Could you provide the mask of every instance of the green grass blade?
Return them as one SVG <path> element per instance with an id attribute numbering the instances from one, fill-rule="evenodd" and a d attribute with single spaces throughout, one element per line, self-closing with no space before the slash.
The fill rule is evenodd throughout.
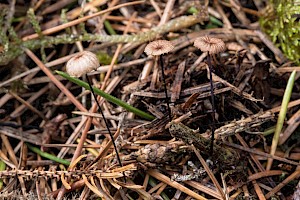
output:
<path id="1" fill-rule="evenodd" d="M 94 92 L 99 95 L 106 99 L 106 100 L 115 104 L 122 107 L 128 111 L 133 113 L 145 119 L 149 120 L 153 120 L 155 117 L 130 105 L 123 101 L 109 94 L 108 94 L 101 90 L 97 88 L 93 87 Z M 66 73 L 60 71 L 56 71 L 56 73 L 70 81 L 80 86 L 86 88 L 84 89 L 90 90 L 89 84 L 76 78 L 70 76 Z"/>
<path id="2" fill-rule="evenodd" d="M 55 162 L 63 164 L 69 166 L 71 162 L 57 157 L 53 155 L 46 152 L 41 151 L 39 148 L 33 146 L 28 143 L 26 143 L 26 144 L 30 150 L 36 153 L 45 158 L 55 161 Z"/>
<path id="3" fill-rule="evenodd" d="M 148 183 L 150 184 L 148 185 L 152 185 L 150 186 L 155 187 L 157 184 L 155 180 L 155 179 L 150 176 L 149 179 Z M 159 195 L 161 196 L 163 200 L 170 200 L 170 198 L 166 195 L 167 194 L 163 192 Z"/>
<path id="4" fill-rule="evenodd" d="M 274 155 L 278 144 L 279 138 L 283 125 L 286 115 L 289 101 L 291 96 L 294 83 L 296 74 L 296 73 L 295 69 L 291 74 L 288 81 L 284 94 L 277 122 L 274 135 L 273 138 L 270 153 L 272 155 Z M 270 170 L 272 165 L 273 159 L 271 158 L 269 158 L 267 164 L 266 170 Z"/>
<path id="5" fill-rule="evenodd" d="M 5 161 L 4 163 L 1 159 L 0 161 L 0 171 L 4 171 L 6 168 L 6 166 Z M 2 189 L 3 185 L 3 179 L 0 179 L 0 191 Z"/>

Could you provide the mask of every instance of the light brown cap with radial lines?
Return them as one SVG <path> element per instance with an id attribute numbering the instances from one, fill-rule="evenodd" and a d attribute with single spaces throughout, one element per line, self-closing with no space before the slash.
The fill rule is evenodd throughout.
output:
<path id="1" fill-rule="evenodd" d="M 156 56 L 164 54 L 170 52 L 174 47 L 170 41 L 164 40 L 157 40 L 149 43 L 145 48 L 144 52 L 148 55 Z"/>
<path id="2" fill-rule="evenodd" d="M 207 36 L 202 36 L 204 37 L 199 37 L 195 39 L 194 44 L 194 46 L 201 50 L 201 51 L 210 53 L 211 54 L 216 54 L 225 51 L 226 49 L 225 43 L 220 39 L 216 38 L 214 38 Z"/>
<path id="3" fill-rule="evenodd" d="M 96 55 L 93 53 L 89 51 L 83 51 L 73 57 L 67 62 L 66 67 L 66 71 L 70 76 L 79 77 L 96 69 L 100 66 L 99 61 Z"/>

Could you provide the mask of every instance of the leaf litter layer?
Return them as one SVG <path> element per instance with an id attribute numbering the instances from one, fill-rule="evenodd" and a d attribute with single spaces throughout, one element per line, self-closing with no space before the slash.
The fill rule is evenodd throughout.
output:
<path id="1" fill-rule="evenodd" d="M 4 199 L 43 199 L 75 199 L 79 198 L 96 199 L 182 199 L 188 198 L 201 199 L 238 199 L 299 198 L 299 151 L 298 132 L 299 118 L 299 91 L 298 77 L 293 70 L 298 71 L 296 65 L 286 59 L 279 46 L 271 42 L 268 35 L 261 31 L 258 23 L 271 5 L 266 1 L 169 1 L 147 1 L 119 2 L 95 1 L 79 3 L 75 1 L 37 1 L 34 6 L 17 1 L 0 5 L 3 11 L 1 15 L 0 56 L 1 71 L 0 122 L 1 143 L 0 160 L 0 197 Z M 96 54 L 101 66 L 89 73 L 98 100 L 109 123 L 122 164 L 120 166 L 102 116 L 97 112 L 97 106 L 84 77 L 81 82 L 58 71 L 65 71 L 66 62 L 84 49 Z M 210 55 L 192 46 L 197 38 L 206 36 L 221 39 L 226 45 L 226 51 Z M 160 58 L 145 54 L 144 49 L 149 42 L 162 39 L 170 41 L 174 47 L 169 53 Z M 211 133 L 215 137 L 213 150 L 211 146 Z M 213 86 L 213 99 L 211 93 L 210 76 Z M 162 61 L 165 67 L 161 70 Z M 171 109 L 171 123 L 169 117 Z"/>

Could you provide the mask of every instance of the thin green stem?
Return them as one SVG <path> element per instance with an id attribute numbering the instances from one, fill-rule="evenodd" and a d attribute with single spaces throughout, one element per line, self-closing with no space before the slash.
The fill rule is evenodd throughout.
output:
<path id="1" fill-rule="evenodd" d="M 111 95 L 110 95 L 99 89 L 94 87 L 92 87 L 95 93 L 101 96 L 106 99 L 106 100 L 115 104 L 122 107 L 128 111 L 133 113 L 143 118 L 148 120 L 152 120 L 156 118 L 155 117 L 130 105 L 123 101 Z M 90 90 L 89 84 L 76 78 L 72 77 L 65 73 L 60 71 L 56 71 L 56 73 L 70 81 L 80 86 L 86 88 L 84 89 Z"/>
<path id="2" fill-rule="evenodd" d="M 149 181 L 148 182 L 151 187 L 155 187 L 157 184 L 157 183 L 154 178 L 150 176 L 149 179 Z M 159 195 L 165 200 L 170 200 L 170 198 L 163 192 Z"/>
<path id="3" fill-rule="evenodd" d="M 45 158 L 47 158 L 56 162 L 59 163 L 69 166 L 71 162 L 67 160 L 59 158 L 46 152 L 41 151 L 39 148 L 33 146 L 28 143 L 26 143 L 26 144 L 30 150 Z"/>
<path id="4" fill-rule="evenodd" d="M 4 171 L 6 167 L 5 161 L 4 163 L 1 159 L 0 161 L 0 171 Z M 0 179 L 0 191 L 2 189 L 3 185 L 3 179 Z"/>
<path id="5" fill-rule="evenodd" d="M 104 25 L 110 35 L 116 35 L 117 34 L 115 30 L 113 28 L 108 20 L 105 20 L 104 23 Z"/>

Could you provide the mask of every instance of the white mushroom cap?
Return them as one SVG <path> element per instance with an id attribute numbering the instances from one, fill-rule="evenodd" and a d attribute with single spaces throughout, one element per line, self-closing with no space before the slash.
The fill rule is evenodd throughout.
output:
<path id="1" fill-rule="evenodd" d="M 167 53 L 171 51 L 174 47 L 170 41 L 164 40 L 157 40 L 149 43 L 145 48 L 144 52 L 148 55 L 156 56 L 161 55 L 165 53 Z"/>
<path id="2" fill-rule="evenodd" d="M 89 51 L 83 51 L 73 57 L 67 62 L 66 67 L 66 71 L 70 76 L 79 77 L 83 76 L 83 75 L 92 71 L 92 70 L 96 70 L 99 66 L 99 61 L 96 55 L 93 53 Z"/>
<path id="3" fill-rule="evenodd" d="M 211 54 L 216 54 L 225 51 L 226 49 L 225 43 L 220 39 L 216 38 L 213 38 L 208 36 L 204 36 L 202 37 L 198 37 L 194 42 L 194 46 L 201 50 L 201 51 L 210 53 Z"/>

